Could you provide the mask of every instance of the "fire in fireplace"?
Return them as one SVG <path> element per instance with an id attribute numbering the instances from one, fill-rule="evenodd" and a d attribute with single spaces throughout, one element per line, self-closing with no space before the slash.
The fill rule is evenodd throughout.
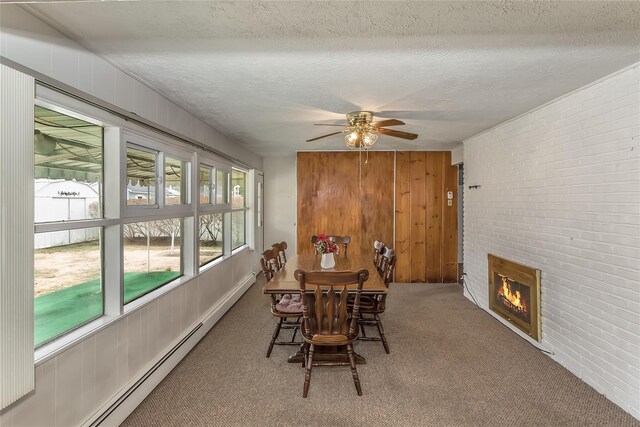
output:
<path id="1" fill-rule="evenodd" d="M 540 298 L 540 270 L 519 264 L 490 254 L 488 258 L 489 264 L 489 298 L 491 310 L 500 315 L 535 339 L 540 341 L 540 312 L 539 308 Z"/>
<path id="2" fill-rule="evenodd" d="M 529 287 L 511 279 L 507 276 L 496 273 L 497 277 L 494 279 L 502 284 L 497 287 L 497 303 L 502 305 L 505 310 L 526 322 L 530 322 L 530 311 L 529 307 L 530 296 Z"/>

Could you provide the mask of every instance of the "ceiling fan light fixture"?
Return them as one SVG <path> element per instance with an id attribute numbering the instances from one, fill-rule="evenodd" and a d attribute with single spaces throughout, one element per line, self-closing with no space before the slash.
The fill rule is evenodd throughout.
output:
<path id="1" fill-rule="evenodd" d="M 345 136 L 345 144 L 350 147 L 352 148 L 356 146 L 356 142 L 358 141 L 358 136 L 359 136 L 357 131 L 353 131 Z"/>
<path id="2" fill-rule="evenodd" d="M 368 148 L 372 146 L 376 143 L 378 137 L 376 133 L 369 131 L 363 133 L 362 138 L 362 145 L 366 148 Z"/>
<path id="3" fill-rule="evenodd" d="M 389 119 L 373 122 L 373 113 L 369 111 L 357 111 L 346 114 L 348 124 L 343 130 L 327 134 L 307 140 L 307 142 L 311 142 L 338 134 L 347 133 L 344 138 L 345 144 L 350 148 L 355 148 L 363 150 L 369 150 L 377 141 L 379 134 L 393 137 L 411 140 L 415 140 L 419 135 L 386 128 L 389 126 L 397 126 L 406 124 L 402 121 L 397 119 Z M 316 123 L 317 126 L 335 126 L 340 127 L 343 125 L 335 124 L 322 123 L 320 124 Z"/>

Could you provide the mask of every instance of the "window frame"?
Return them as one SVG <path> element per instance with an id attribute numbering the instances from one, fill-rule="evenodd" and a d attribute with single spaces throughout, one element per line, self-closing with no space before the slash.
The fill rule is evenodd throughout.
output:
<path id="1" fill-rule="evenodd" d="M 227 258 L 232 252 L 230 248 L 231 239 L 229 233 L 231 221 L 230 217 L 231 205 L 231 197 L 230 188 L 232 165 L 209 156 L 199 155 L 198 172 L 202 166 L 209 169 L 211 174 L 210 183 L 211 186 L 209 203 L 198 203 L 197 208 L 196 224 L 197 232 L 195 260 L 196 267 L 198 271 L 203 271 Z M 199 231 L 200 221 L 200 217 L 204 215 L 212 215 L 214 214 L 221 214 L 223 223 L 222 236 L 222 244 L 223 250 L 222 254 L 200 265 L 199 256 L 201 247 Z M 226 203 L 217 203 L 218 189 L 218 172 L 224 173 L 227 179 L 226 192 Z M 198 195 L 200 186 L 198 182 Z"/>
<path id="2" fill-rule="evenodd" d="M 124 196 L 125 200 L 123 218 L 131 218 L 150 217 L 156 215 L 171 214 L 175 216 L 187 216 L 193 213 L 192 187 L 193 155 L 185 150 L 173 147 L 158 137 L 150 137 L 123 129 L 122 140 L 125 145 L 124 156 L 124 166 L 121 174 L 124 185 Z M 155 204 L 143 205 L 129 205 L 126 200 L 128 182 L 126 160 L 128 147 L 157 154 L 155 169 L 156 173 L 156 185 Z M 164 182 L 165 164 L 165 157 L 187 162 L 187 170 L 184 175 L 189 178 L 186 187 L 188 203 L 180 204 L 165 204 L 165 186 Z"/>
<path id="3" fill-rule="evenodd" d="M 244 212 L 244 220 L 243 224 L 244 230 L 243 234 L 244 238 L 244 242 L 236 247 L 233 246 L 233 235 L 230 236 L 230 246 L 232 254 L 238 251 L 249 244 L 249 237 L 247 232 L 247 228 L 248 214 L 250 207 L 247 199 L 249 191 L 248 192 L 249 180 L 250 174 L 248 170 L 233 166 L 231 171 L 235 170 L 244 174 L 245 180 L 245 184 L 243 200 L 244 202 L 244 207 L 240 208 L 231 208 L 229 212 L 230 212 L 230 221 L 231 233 L 232 235 L 233 223 L 233 214 L 239 212 Z M 230 183 L 229 187 L 231 187 L 232 179 L 232 175 L 230 175 Z M 231 192 L 231 188 L 229 191 Z"/>
<path id="4" fill-rule="evenodd" d="M 28 237 L 34 240 L 36 233 L 100 227 L 101 276 L 103 309 L 101 315 L 69 330 L 38 346 L 34 355 L 37 366 L 87 337 L 118 321 L 128 314 L 154 301 L 193 279 L 205 270 L 222 262 L 248 247 L 247 243 L 252 231 L 247 229 L 250 225 L 245 215 L 245 244 L 231 251 L 231 187 L 232 169 L 236 168 L 247 174 L 247 194 L 251 190 L 248 171 L 234 161 L 188 141 L 163 131 L 160 125 L 131 121 L 117 111 L 85 99 L 80 95 L 68 94 L 54 87 L 36 81 L 35 105 L 75 117 L 103 128 L 102 190 L 100 218 L 35 223 L 33 235 Z M 181 276 L 169 281 L 125 304 L 123 288 L 124 267 L 123 224 L 148 221 L 168 218 L 183 218 Z M 164 178 L 162 184 L 156 179 L 156 205 L 128 206 L 126 193 L 127 181 L 127 147 L 130 142 L 135 148 L 151 150 L 188 163 L 186 188 L 189 193 L 188 204 L 164 205 Z M 200 215 L 205 215 L 216 212 L 223 216 L 223 255 L 199 267 L 199 242 L 198 227 Z M 212 195 L 209 204 L 199 204 L 198 169 L 201 163 L 212 167 Z M 227 203 L 217 203 L 217 171 L 226 173 Z M 156 159 L 156 176 L 159 168 L 164 168 L 164 159 Z M 237 210 L 251 210 L 249 204 L 245 203 L 245 207 Z"/>
<path id="5" fill-rule="evenodd" d="M 93 124 L 102 128 L 102 154 L 101 177 L 101 190 L 99 194 L 100 210 L 101 218 L 48 221 L 36 222 L 34 216 L 34 229 L 32 238 L 39 234 L 94 228 L 99 228 L 100 264 L 100 277 L 102 300 L 102 310 L 100 315 L 90 318 L 59 334 L 42 342 L 33 345 L 36 350 L 67 335 L 104 316 L 107 311 L 106 302 L 107 296 L 105 282 L 105 262 L 104 258 L 105 246 L 105 228 L 118 224 L 117 220 L 105 218 L 106 192 L 104 151 L 105 153 L 105 130 L 109 125 L 98 119 L 91 118 L 80 112 L 62 105 L 55 104 L 36 96 L 34 100 L 34 123 L 36 118 L 35 111 L 36 106 L 49 110 Z M 35 152 L 33 162 L 34 166 L 33 180 L 35 181 Z M 35 291 L 35 279 L 33 285 Z M 35 272 L 35 261 L 34 263 L 34 274 Z M 33 298 L 35 304 L 35 294 Z"/>

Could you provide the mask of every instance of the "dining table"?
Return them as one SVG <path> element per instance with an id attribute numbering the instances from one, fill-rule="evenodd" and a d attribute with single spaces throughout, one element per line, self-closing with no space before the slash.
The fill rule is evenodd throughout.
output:
<path id="1" fill-rule="evenodd" d="M 296 254 L 288 259 L 284 265 L 263 288 L 263 293 L 271 296 L 273 305 L 277 300 L 279 295 L 286 294 L 300 294 L 300 282 L 294 278 L 295 270 L 314 271 L 358 271 L 365 268 L 370 275 L 363 285 L 362 294 L 369 296 L 386 294 L 388 289 L 373 264 L 373 257 L 368 254 L 361 254 L 335 255 L 335 267 L 330 269 L 323 269 L 320 264 L 322 254 Z M 318 352 L 314 357 L 314 361 L 323 364 L 349 364 L 345 346 L 329 347 Z M 288 363 L 302 363 L 304 359 L 303 349 L 301 347 L 296 353 L 289 356 Z M 354 352 L 356 363 L 361 364 L 366 363 L 366 358 Z M 347 292 L 356 293 L 357 284 L 347 285 Z"/>

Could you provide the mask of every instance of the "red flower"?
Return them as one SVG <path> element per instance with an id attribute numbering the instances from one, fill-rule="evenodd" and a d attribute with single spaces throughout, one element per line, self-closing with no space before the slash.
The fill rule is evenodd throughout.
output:
<path id="1" fill-rule="evenodd" d="M 329 253 L 334 253 L 339 254 L 339 249 L 338 245 L 334 242 L 330 240 L 328 235 L 323 233 L 319 233 L 317 237 L 316 243 L 315 244 L 317 252 L 324 254 Z"/>

